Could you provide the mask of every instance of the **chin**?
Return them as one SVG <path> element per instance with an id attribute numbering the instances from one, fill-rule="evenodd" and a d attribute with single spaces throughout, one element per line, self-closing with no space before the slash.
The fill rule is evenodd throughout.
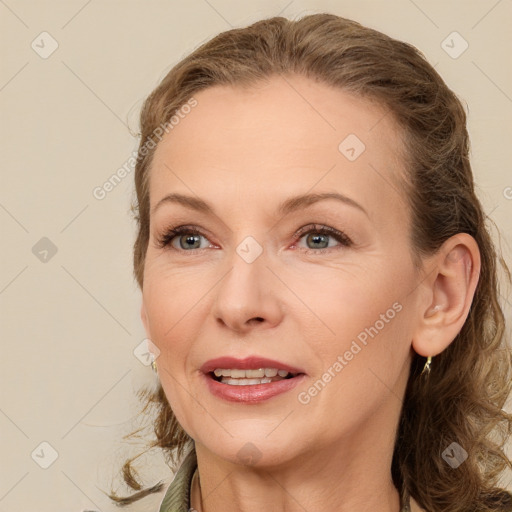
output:
<path id="1" fill-rule="evenodd" d="M 259 468 L 274 467 L 288 462 L 297 456 L 298 443 L 294 440 L 288 437 L 286 443 L 277 436 L 272 440 L 264 435 L 260 431 L 259 435 L 253 435 L 249 434 L 232 438 L 226 433 L 225 442 L 211 443 L 212 436 L 208 436 L 208 442 L 203 445 L 206 449 L 210 451 L 220 458 L 230 463 L 242 466 Z M 264 432 L 269 431 L 265 428 Z"/>

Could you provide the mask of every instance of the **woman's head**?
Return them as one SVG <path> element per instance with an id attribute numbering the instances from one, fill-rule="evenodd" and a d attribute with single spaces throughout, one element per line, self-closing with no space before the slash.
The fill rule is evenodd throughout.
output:
<path id="1" fill-rule="evenodd" d="M 160 351 L 158 363 L 162 388 L 151 398 L 159 406 L 155 444 L 170 452 L 194 438 L 197 447 L 236 463 L 248 442 L 256 447 L 260 466 L 287 465 L 309 452 L 341 448 L 345 441 L 379 439 L 378 446 L 392 446 L 380 453 L 398 486 L 407 487 L 423 506 L 434 508 L 443 503 L 490 503 L 495 478 L 506 462 L 498 444 L 482 438 L 482 431 L 502 423 L 510 430 L 510 417 L 501 409 L 508 394 L 509 355 L 502 350 L 503 318 L 498 302 L 494 249 L 485 225 L 485 216 L 473 189 L 464 109 L 436 72 L 413 47 L 347 20 L 328 14 L 309 16 L 297 21 L 275 18 L 218 35 L 175 66 L 145 102 L 141 116 L 141 142 L 136 172 L 138 234 L 134 249 L 134 272 L 143 293 L 142 317 L 148 336 Z M 201 368 L 208 360 L 222 356 L 244 357 L 255 354 L 290 364 L 306 374 L 293 390 L 255 404 L 238 404 L 212 396 Z M 454 440 L 469 454 L 456 473 L 441 454 Z M 429 379 L 418 376 L 426 356 L 435 356 Z M 477 466 L 486 457 L 486 469 Z"/>

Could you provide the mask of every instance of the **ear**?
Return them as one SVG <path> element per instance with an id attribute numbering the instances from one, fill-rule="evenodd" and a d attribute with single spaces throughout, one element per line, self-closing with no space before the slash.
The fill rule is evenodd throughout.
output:
<path id="1" fill-rule="evenodd" d="M 478 246 L 474 238 L 465 233 L 459 233 L 446 240 L 439 250 L 426 262 L 425 269 L 427 275 L 421 285 L 419 315 L 412 341 L 413 348 L 420 355 L 425 357 L 434 356 L 442 352 L 455 338 L 462 328 L 467 318 L 479 278 L 481 262 Z"/>

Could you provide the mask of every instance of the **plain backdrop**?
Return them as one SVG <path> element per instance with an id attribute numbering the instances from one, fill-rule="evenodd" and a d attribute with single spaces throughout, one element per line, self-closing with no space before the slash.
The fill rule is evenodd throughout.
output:
<path id="1" fill-rule="evenodd" d="M 501 229 L 501 245 L 506 261 L 511 264 L 512 175 L 511 171 L 512 69 L 510 65 L 512 4 L 509 0 L 395 0 L 391 1 L 211 0 L 152 0 L 148 1 L 82 0 L 56 1 L 0 0 L 1 67 L 0 71 L 1 149 L 0 221 L 2 240 L 0 286 L 2 355 L 0 359 L 0 429 L 1 433 L 0 512 L 66 512 L 118 510 L 101 491 L 107 490 L 125 456 L 137 452 L 139 445 L 123 443 L 121 437 L 130 431 L 138 405 L 135 394 L 140 385 L 153 382 L 152 370 L 137 357 L 139 345 L 145 337 L 139 316 L 140 294 L 132 277 L 132 246 L 136 227 L 129 211 L 133 188 L 133 172 L 100 200 L 92 192 L 127 162 L 137 144 L 138 114 L 142 100 L 178 60 L 219 32 L 278 14 L 292 18 L 308 13 L 327 11 L 348 17 L 419 47 L 468 108 L 474 171 L 480 197 L 488 215 Z M 170 481 L 173 475 L 158 454 L 143 458 L 147 482 Z M 130 510 L 156 510 L 163 495 L 145 499 Z M 505 288 L 502 293 L 510 331 L 511 309 Z M 503 482 L 512 488 L 510 473 Z"/>

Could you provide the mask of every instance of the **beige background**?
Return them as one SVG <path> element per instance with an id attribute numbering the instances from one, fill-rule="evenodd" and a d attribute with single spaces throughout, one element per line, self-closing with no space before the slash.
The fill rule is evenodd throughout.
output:
<path id="1" fill-rule="evenodd" d="M 418 46 L 450 85 L 468 105 L 476 181 L 486 212 L 501 227 L 504 256 L 511 265 L 512 176 L 511 171 L 512 72 L 510 65 L 512 4 L 509 0 L 435 1 L 418 0 L 274 1 L 193 0 L 137 1 L 92 0 L 54 1 L 0 0 L 0 32 L 2 39 L 0 82 L 2 184 L 0 190 L 0 217 L 2 240 L 0 287 L 2 356 L 0 360 L 0 427 L 1 431 L 0 512 L 36 510 L 43 512 L 113 511 L 117 508 L 103 495 L 125 453 L 134 453 L 138 446 L 123 444 L 120 437 L 129 431 L 137 405 L 134 393 L 142 383 L 153 381 L 152 371 L 132 353 L 145 337 L 139 316 L 140 295 L 132 278 L 131 257 L 134 228 L 129 212 L 133 172 L 101 201 L 92 193 L 126 162 L 136 145 L 137 115 L 141 102 L 174 63 L 215 33 L 279 13 L 290 18 L 305 13 L 328 11 L 354 19 Z M 441 43 L 455 30 L 470 45 L 458 58 L 448 55 Z M 172 475 L 158 456 L 146 459 L 148 483 L 162 477 L 167 483 Z M 130 510 L 156 510 L 162 495 L 141 502 Z M 451 54 L 463 48 L 464 41 L 456 36 Z M 53 448 L 59 456 L 46 470 L 39 466 L 51 462 Z M 44 30 L 58 43 L 57 51 L 47 56 L 53 42 Z M 504 477 L 504 485 L 512 486 L 510 474 Z M 510 322 L 510 301 L 505 308 Z M 52 256 L 51 243 L 58 251 Z"/>

